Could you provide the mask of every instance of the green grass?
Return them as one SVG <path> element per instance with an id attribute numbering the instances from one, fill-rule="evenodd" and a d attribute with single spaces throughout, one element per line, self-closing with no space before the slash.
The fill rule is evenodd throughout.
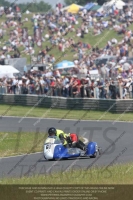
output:
<path id="1" fill-rule="evenodd" d="M 41 175 L 35 175 L 30 177 L 12 178 L 5 178 L 1 179 L 1 184 L 133 184 L 133 167 L 130 171 L 129 169 L 133 166 L 133 163 L 129 163 L 127 164 L 121 164 L 112 166 L 107 169 L 104 169 L 107 167 L 100 167 L 98 168 L 94 167 L 91 169 L 85 170 L 87 169 L 75 170 L 71 170 L 68 172 L 63 173 L 63 171 L 58 173 L 53 173 L 48 175 L 44 174 L 45 172 L 45 167 Z"/>
<path id="2" fill-rule="evenodd" d="M 41 152 L 43 151 L 43 147 L 44 141 L 46 138 L 46 134 L 44 133 L 39 133 L 36 131 L 35 133 L 31 132 L 25 133 L 27 132 L 23 132 L 19 131 L 15 133 L 7 133 L 1 132 L 0 135 L 0 157 L 12 156 L 16 155 L 20 155 L 26 153 L 28 154 L 36 152 Z"/>
<path id="3" fill-rule="evenodd" d="M 59 118 L 59 120 L 65 119 L 69 119 L 86 120 L 108 120 L 125 121 L 133 121 L 133 113 L 126 113 L 125 111 L 124 115 L 122 114 L 100 111 L 74 110 L 60 109 L 42 108 L 34 107 L 26 106 L 28 107 L 20 106 L 16 106 L 0 105 L 0 115 L 3 116 L 17 116 L 24 117 L 24 116 L 28 117 L 32 117 L 49 118 Z"/>

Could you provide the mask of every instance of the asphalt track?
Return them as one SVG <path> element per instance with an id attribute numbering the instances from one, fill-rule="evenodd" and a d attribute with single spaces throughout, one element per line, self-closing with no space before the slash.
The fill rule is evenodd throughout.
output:
<path id="1" fill-rule="evenodd" d="M 39 153 L 28 155 L 24 155 L 5 158 L 0 158 L 0 178 L 5 177 L 15 177 L 30 176 L 36 174 L 42 174 L 42 175 L 47 173 L 52 174 L 53 172 L 60 171 L 64 172 L 70 169 L 79 169 L 83 168 L 85 169 L 89 169 L 93 166 L 104 166 L 109 168 L 112 164 L 128 162 L 133 161 L 133 123 L 129 123 L 113 121 L 100 121 L 102 122 L 96 121 L 87 121 L 67 120 L 63 120 L 59 122 L 59 119 L 40 119 L 37 124 L 37 118 L 27 118 L 23 119 L 15 117 L 3 117 L 0 121 L 0 130 L 8 133 L 13 132 L 19 132 L 19 130 L 25 131 L 36 132 L 37 130 L 45 132 L 49 127 L 53 126 L 59 129 L 65 130 L 67 132 L 75 132 L 91 141 L 96 141 L 103 150 L 103 154 L 99 157 L 93 159 L 87 158 L 89 159 L 75 159 L 59 161 L 46 161 L 43 157 L 43 153 Z"/>

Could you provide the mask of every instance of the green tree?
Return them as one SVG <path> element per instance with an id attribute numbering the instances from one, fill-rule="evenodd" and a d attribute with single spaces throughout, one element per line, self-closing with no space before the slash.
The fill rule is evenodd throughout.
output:
<path id="1" fill-rule="evenodd" d="M 100 5 L 102 5 L 108 1 L 109 0 L 97 0 L 97 3 Z"/>
<path id="2" fill-rule="evenodd" d="M 73 0 L 65 0 L 66 5 L 70 5 L 74 3 L 80 5 L 85 5 L 90 2 L 96 2 L 100 5 L 102 5 L 109 0 L 91 0 L 93 1 L 89 0 L 88 1 L 84 0 L 75 0 L 77 1 Z"/>
<path id="3" fill-rule="evenodd" d="M 0 6 L 10 6 L 11 5 L 10 2 L 4 0 L 0 0 Z"/>
<path id="4" fill-rule="evenodd" d="M 32 12 L 46 12 L 51 9 L 51 5 L 48 4 L 42 1 L 38 3 L 32 3 L 31 6 L 28 7 L 30 8 L 26 9 Z"/>
<path id="5" fill-rule="evenodd" d="M 85 0 L 75 0 L 77 1 L 73 0 L 65 0 L 66 5 L 70 5 L 74 3 L 75 4 L 82 5 L 84 5 L 88 2 Z"/>
<path id="6" fill-rule="evenodd" d="M 34 2 L 23 4 L 24 3 L 18 4 L 17 4 L 20 8 L 22 13 L 26 11 L 27 10 L 29 10 L 31 12 L 46 12 L 51 9 L 51 5 L 42 1 L 41 2 L 35 3 Z M 5 0 L 0 0 L 0 6 L 5 6 L 12 7 L 14 3 L 18 3 L 17 2 L 17 1 L 13 3 L 11 3 Z"/>

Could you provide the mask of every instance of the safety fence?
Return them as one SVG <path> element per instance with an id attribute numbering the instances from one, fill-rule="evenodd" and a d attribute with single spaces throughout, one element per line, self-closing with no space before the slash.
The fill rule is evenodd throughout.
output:
<path id="1" fill-rule="evenodd" d="M 100 111 L 104 111 L 118 113 L 133 112 L 133 100 L 128 100 L 114 99 L 109 100 L 105 99 L 100 99 L 80 98 L 74 98 L 54 97 L 47 97 L 43 95 L 16 95 L 8 94 L 6 95 L 0 95 L 0 102 L 1 106 L 3 104 L 15 106 L 16 105 L 27 106 L 42 107 L 47 108 L 51 108 L 68 109 L 72 111 L 73 110 L 86 110 L 87 112 L 90 110 Z"/>
<path id="2" fill-rule="evenodd" d="M 23 94 L 36 95 L 44 95 L 55 97 L 60 97 L 79 98 L 83 98 L 110 99 L 133 99 L 133 87 L 124 87 L 115 83 L 115 85 L 102 86 L 100 90 L 97 86 L 93 87 L 87 85 L 83 85 L 79 90 L 71 87 L 71 86 L 63 88 L 61 87 L 48 87 L 46 88 L 43 86 L 38 87 L 38 90 L 35 90 L 35 87 L 31 87 L 30 85 L 24 86 L 15 87 L 11 86 L 0 86 L 0 94 L 14 94 L 19 95 Z"/>

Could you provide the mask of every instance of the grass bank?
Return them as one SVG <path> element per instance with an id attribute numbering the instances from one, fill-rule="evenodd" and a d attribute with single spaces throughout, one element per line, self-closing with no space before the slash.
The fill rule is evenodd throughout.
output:
<path id="1" fill-rule="evenodd" d="M 49 118 L 59 118 L 60 120 L 67 119 L 87 120 L 107 120 L 126 121 L 133 121 L 133 113 L 130 113 L 118 114 L 107 112 L 101 111 L 79 110 L 75 110 L 57 109 L 43 108 L 39 108 L 35 107 L 35 108 L 27 106 L 28 107 L 20 106 L 14 106 L 4 105 L 0 105 L 0 115 L 2 120 L 2 116 L 16 116 L 25 117 L 23 116 L 30 117 Z"/>
<path id="2" fill-rule="evenodd" d="M 96 168 L 95 167 L 90 170 L 80 169 L 82 170 L 70 170 L 69 172 L 63 173 L 53 173 L 55 174 L 45 175 L 44 173 L 44 169 L 41 175 L 35 175 L 30 177 L 14 178 L 5 178 L 1 179 L 0 183 L 3 184 L 133 184 L 133 167 L 130 171 L 129 169 L 133 166 L 133 163 L 127 163 L 129 164 L 124 164 L 116 165 L 112 166 L 105 170 L 106 169 L 102 167 Z"/>

